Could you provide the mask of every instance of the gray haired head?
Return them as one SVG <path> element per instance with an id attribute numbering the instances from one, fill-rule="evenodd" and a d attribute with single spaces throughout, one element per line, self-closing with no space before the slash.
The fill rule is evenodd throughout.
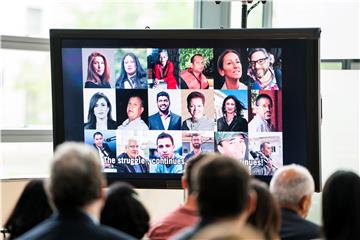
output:
<path id="1" fill-rule="evenodd" d="M 280 205 L 292 206 L 296 207 L 302 198 L 307 195 L 314 193 L 314 182 L 313 178 L 310 173 L 305 167 L 296 164 L 292 164 L 283 167 L 277 170 L 274 175 L 270 183 L 270 191 L 278 201 Z"/>

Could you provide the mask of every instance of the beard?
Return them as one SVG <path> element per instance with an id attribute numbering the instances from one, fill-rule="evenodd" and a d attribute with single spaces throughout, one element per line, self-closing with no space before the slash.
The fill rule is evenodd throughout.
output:
<path id="1" fill-rule="evenodd" d="M 193 144 L 193 146 L 195 149 L 199 149 L 201 146 L 201 144 L 197 143 L 195 144 Z"/>
<path id="2" fill-rule="evenodd" d="M 266 75 L 269 70 L 269 68 L 260 68 L 262 69 L 255 70 L 255 74 L 256 78 L 260 80 L 261 79 Z"/>
<path id="3" fill-rule="evenodd" d="M 169 106 L 164 109 L 165 108 L 159 108 L 159 111 L 162 113 L 168 113 L 169 109 Z"/>

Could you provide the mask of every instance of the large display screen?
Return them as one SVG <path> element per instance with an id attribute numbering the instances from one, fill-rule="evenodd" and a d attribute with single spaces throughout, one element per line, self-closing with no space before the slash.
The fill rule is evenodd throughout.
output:
<path id="1" fill-rule="evenodd" d="M 179 180 L 187 160 L 201 153 L 216 152 L 236 158 L 248 168 L 250 174 L 268 181 L 275 171 L 284 164 L 297 163 L 307 166 L 318 182 L 319 158 L 318 139 L 310 139 L 311 135 L 318 138 L 319 111 L 318 80 L 318 29 L 264 31 L 256 30 L 141 30 L 125 31 L 51 30 L 52 71 L 54 110 L 54 145 L 69 140 L 81 141 L 94 147 L 98 153 L 103 170 L 110 180 L 125 179 L 140 187 L 179 187 Z"/>

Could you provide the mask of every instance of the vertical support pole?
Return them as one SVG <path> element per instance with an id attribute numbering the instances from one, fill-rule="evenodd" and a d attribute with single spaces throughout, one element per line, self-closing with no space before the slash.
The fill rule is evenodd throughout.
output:
<path id="1" fill-rule="evenodd" d="M 242 13 L 241 18 L 242 16 L 241 23 L 241 27 L 245 29 L 246 27 L 247 29 L 247 3 L 248 2 L 244 1 L 242 3 Z"/>

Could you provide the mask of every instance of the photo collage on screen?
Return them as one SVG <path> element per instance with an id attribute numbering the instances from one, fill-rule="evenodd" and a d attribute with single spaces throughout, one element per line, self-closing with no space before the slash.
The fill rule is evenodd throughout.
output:
<path id="1" fill-rule="evenodd" d="M 182 174 L 187 160 L 200 153 L 217 152 L 237 159 L 247 166 L 252 175 L 271 176 L 277 168 L 283 165 L 282 116 L 282 61 L 280 48 L 246 48 L 236 49 L 204 48 L 178 48 L 174 49 L 148 48 L 82 48 L 82 61 L 84 117 L 84 142 L 97 149 L 104 172 L 124 174 L 134 173 L 169 174 Z"/>

